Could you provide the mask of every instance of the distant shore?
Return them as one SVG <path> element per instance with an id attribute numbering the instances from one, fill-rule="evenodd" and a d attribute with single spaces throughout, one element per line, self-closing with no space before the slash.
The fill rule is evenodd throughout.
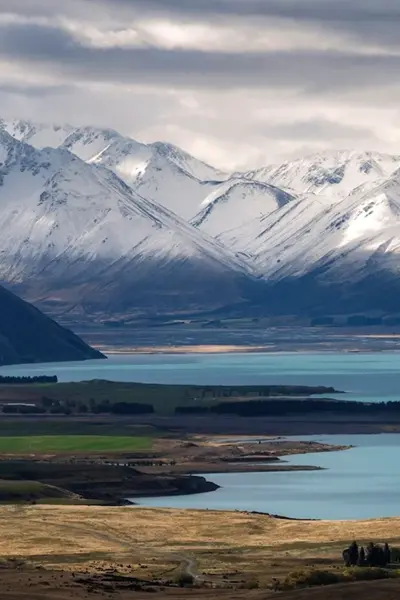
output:
<path id="1" fill-rule="evenodd" d="M 112 355 L 137 354 L 213 354 L 236 353 L 259 353 L 276 351 L 275 346 L 226 345 L 209 345 L 167 346 L 154 346 L 132 347 L 125 347 L 117 348 L 104 345 L 94 345 L 96 349 L 107 354 Z"/>
<path id="2" fill-rule="evenodd" d="M 116 347 L 103 344 L 99 344 L 91 343 L 92 347 L 106 355 L 156 355 L 173 354 L 177 355 L 194 354 L 240 354 L 244 353 L 249 354 L 253 353 L 284 354 L 333 354 L 339 352 L 346 354 L 366 354 L 380 352 L 399 352 L 399 348 L 385 349 L 359 348 L 343 348 L 337 347 L 323 348 L 319 347 L 309 348 L 283 348 L 279 344 L 261 345 L 226 345 L 222 344 L 208 345 L 202 344 L 196 345 L 158 346 Z M 378 335 L 375 339 L 380 339 Z"/>

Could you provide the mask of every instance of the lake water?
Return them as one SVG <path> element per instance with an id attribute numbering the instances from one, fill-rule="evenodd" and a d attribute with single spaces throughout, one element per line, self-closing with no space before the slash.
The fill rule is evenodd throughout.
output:
<path id="1" fill-rule="evenodd" d="M 207 494 L 141 500 L 145 505 L 156 506 L 260 511 L 300 518 L 347 519 L 400 515 L 400 434 L 373 435 L 331 436 L 308 438 L 335 444 L 355 444 L 356 448 L 342 452 L 303 455 L 287 458 L 292 464 L 321 466 L 328 470 L 309 472 L 223 474 L 207 476 L 222 487 L 215 492 Z M 55 375 L 64 382 L 98 379 L 178 384 L 294 384 L 331 386 L 348 392 L 338 398 L 353 400 L 377 401 L 400 400 L 400 352 L 380 353 L 355 354 L 343 353 L 297 353 L 149 355 L 111 355 L 107 361 L 96 361 L 8 366 L 0 368 L 0 375 Z"/>
<path id="2" fill-rule="evenodd" d="M 222 487 L 216 491 L 204 494 L 158 498 L 134 499 L 137 503 L 149 506 L 200 509 L 258 511 L 298 518 L 339 520 L 400 516 L 400 434 L 381 434 L 379 435 L 325 436 L 302 437 L 297 439 L 315 440 L 333 444 L 355 444 L 355 448 L 346 451 L 310 454 L 286 457 L 290 464 L 322 466 L 327 470 L 322 471 L 211 474 L 204 476 Z"/>
<path id="3" fill-rule="evenodd" d="M 94 379 L 105 379 L 117 381 L 129 381 L 182 384 L 230 384 L 234 385 L 247 384 L 282 384 L 327 385 L 348 392 L 345 399 L 374 401 L 389 400 L 400 400 L 400 353 L 395 352 L 381 353 L 356 354 L 346 353 L 249 353 L 232 354 L 110 355 L 107 361 L 98 360 L 94 361 L 7 366 L 0 368 L 0 375 L 57 375 L 60 381 L 78 381 Z"/>

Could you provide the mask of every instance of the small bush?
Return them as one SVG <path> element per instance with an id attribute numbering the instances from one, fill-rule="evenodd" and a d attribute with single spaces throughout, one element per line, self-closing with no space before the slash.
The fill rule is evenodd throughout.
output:
<path id="1" fill-rule="evenodd" d="M 298 570 L 291 573 L 281 582 L 277 583 L 276 588 L 280 590 L 288 590 L 305 587 L 329 585 L 343 581 L 343 577 L 339 574 L 328 571 L 314 570 Z"/>
<path id="2" fill-rule="evenodd" d="M 396 576 L 395 572 L 391 572 L 387 570 L 382 568 L 372 567 L 355 567 L 345 569 L 343 573 L 346 580 L 355 581 L 375 580 L 384 579 L 391 577 Z"/>
<path id="3" fill-rule="evenodd" d="M 309 587 L 329 585 L 346 582 L 377 580 L 396 577 L 400 577 L 400 570 L 393 571 L 381 568 L 369 567 L 353 567 L 347 568 L 340 572 L 336 572 L 316 570 L 302 570 L 294 571 L 287 576 L 283 581 L 277 581 L 273 588 L 278 591 L 282 591 Z"/>
<path id="4" fill-rule="evenodd" d="M 194 585 L 194 577 L 188 573 L 182 573 L 177 577 L 177 582 L 180 587 L 189 587 Z"/>
<path id="5" fill-rule="evenodd" d="M 256 580 L 250 580 L 240 585 L 241 589 L 252 590 L 259 589 L 260 586 L 258 581 Z"/>

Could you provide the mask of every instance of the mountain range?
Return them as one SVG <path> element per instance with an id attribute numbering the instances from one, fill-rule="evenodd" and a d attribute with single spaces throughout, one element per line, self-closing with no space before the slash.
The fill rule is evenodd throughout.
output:
<path id="1" fill-rule="evenodd" d="M 3 226 L 0 244 L 0 281 L 54 315 L 98 319 L 132 316 L 228 314 L 232 315 L 313 314 L 366 312 L 397 313 L 398 262 L 397 256 L 400 245 L 400 156 L 371 152 L 348 151 L 323 153 L 241 173 L 225 173 L 206 164 L 171 144 L 160 142 L 145 144 L 108 129 L 49 125 L 0 120 L 0 218 Z"/>

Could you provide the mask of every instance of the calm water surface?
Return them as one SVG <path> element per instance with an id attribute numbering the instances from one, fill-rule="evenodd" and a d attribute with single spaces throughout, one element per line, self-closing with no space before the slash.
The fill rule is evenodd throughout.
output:
<path id="1" fill-rule="evenodd" d="M 186 384 L 295 384 L 332 386 L 348 392 L 347 399 L 367 399 L 371 401 L 390 400 L 400 400 L 400 353 L 385 353 L 352 354 L 346 353 L 316 353 L 204 354 L 170 355 L 110 355 L 107 361 L 95 361 L 8 366 L 0 368 L 0 375 L 21 375 L 56 374 L 61 382 L 80 381 L 94 379 L 105 379 L 117 381 L 129 381 Z"/>
<path id="2" fill-rule="evenodd" d="M 354 444 L 358 447 L 346 451 L 301 455 L 286 458 L 290 464 L 322 466 L 328 470 L 321 471 L 276 473 L 247 473 L 212 474 L 204 476 L 222 486 L 219 490 L 205 494 L 160 498 L 138 499 L 139 504 L 150 506 L 203 509 L 259 511 L 299 518 L 328 519 L 332 520 L 386 517 L 400 515 L 400 434 L 379 434 L 381 435 L 325 436 L 302 437 L 297 439 L 315 440 L 336 444 Z"/>

